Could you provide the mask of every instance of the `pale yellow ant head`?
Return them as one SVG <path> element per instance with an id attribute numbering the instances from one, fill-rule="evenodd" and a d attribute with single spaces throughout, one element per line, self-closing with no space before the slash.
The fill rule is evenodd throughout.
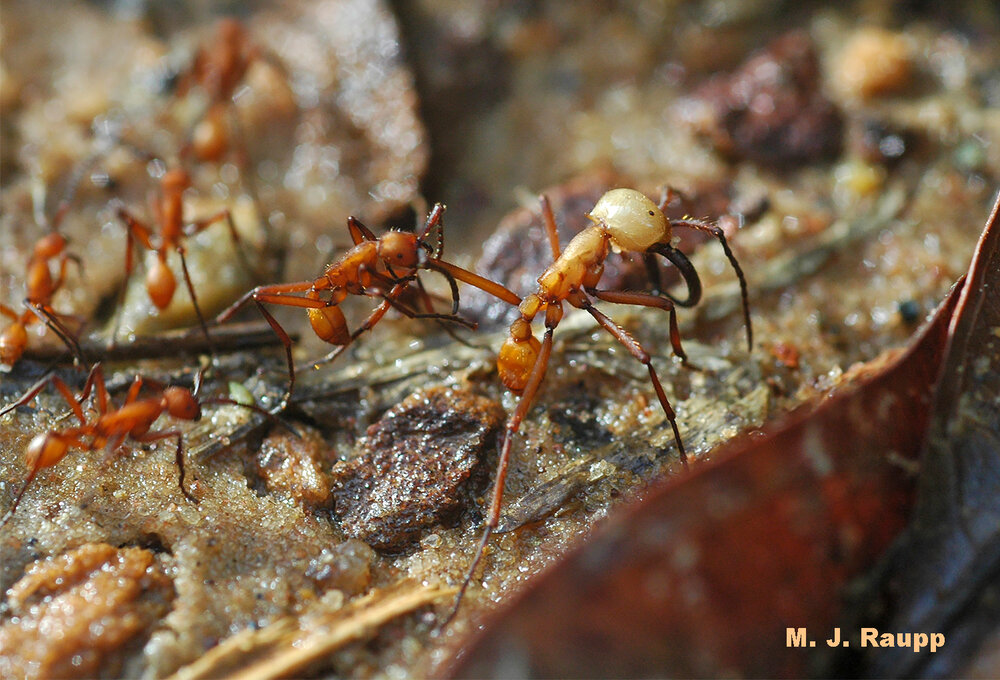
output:
<path id="1" fill-rule="evenodd" d="M 670 238 L 670 223 L 655 203 L 640 192 L 630 189 L 620 188 L 609 191 L 602 196 L 588 216 L 594 222 L 603 225 L 615 248 L 626 251 L 643 251 L 655 244 Z"/>
<path id="2" fill-rule="evenodd" d="M 418 264 L 418 247 L 416 235 L 410 233 L 395 231 L 390 231 L 379 238 L 378 255 L 388 267 L 395 269 L 414 269 Z"/>

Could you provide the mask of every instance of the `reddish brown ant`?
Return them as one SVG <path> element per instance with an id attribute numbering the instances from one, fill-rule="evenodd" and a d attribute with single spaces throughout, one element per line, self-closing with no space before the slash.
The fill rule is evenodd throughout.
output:
<path id="1" fill-rule="evenodd" d="M 54 296 L 64 285 L 68 261 L 73 261 L 80 267 L 80 258 L 66 252 L 67 240 L 60 234 L 54 231 L 39 239 L 35 244 L 26 269 L 26 297 L 24 301 L 25 310 L 20 314 L 6 305 L 0 304 L 0 313 L 14 321 L 0 335 L 0 363 L 12 366 L 22 357 L 28 342 L 27 328 L 40 320 L 46 323 L 74 353 L 77 358 L 83 360 L 77 341 L 60 320 L 51 306 Z M 51 264 L 55 260 L 58 264 L 58 272 L 53 279 Z"/>
<path id="2" fill-rule="evenodd" d="M 668 313 L 671 344 L 676 355 L 686 362 L 686 356 L 681 346 L 675 306 L 694 306 L 701 298 L 701 286 L 699 276 L 688 258 L 670 244 L 673 227 L 685 227 L 709 232 L 719 239 L 740 283 L 748 348 L 753 349 L 746 280 L 720 229 L 698 220 L 668 220 L 664 214 L 668 201 L 666 194 L 659 206 L 640 192 L 629 189 L 613 189 L 602 196 L 588 216 L 593 224 L 575 236 L 561 253 L 554 215 L 546 196 L 539 198 L 554 262 L 538 279 L 538 290 L 524 299 L 519 306 L 521 316 L 511 324 L 509 334 L 499 353 L 497 363 L 499 375 L 507 388 L 521 397 L 507 423 L 484 531 L 449 618 L 453 617 L 480 561 L 492 533 L 498 525 L 505 482 L 514 437 L 531 406 L 545 375 L 552 349 L 553 333 L 563 316 L 563 303 L 585 310 L 639 361 L 646 366 L 657 398 L 671 426 L 681 462 L 686 466 L 687 458 L 674 413 L 647 351 L 624 329 L 594 306 L 594 300 L 662 309 Z M 663 256 L 677 267 L 687 286 L 688 296 L 683 300 L 667 295 L 597 289 L 608 253 L 612 249 Z M 533 337 L 531 322 L 539 313 L 544 313 L 546 331 L 541 342 Z"/>
<path id="3" fill-rule="evenodd" d="M 146 288 L 150 299 L 159 310 L 165 309 L 172 301 L 176 290 L 176 278 L 167 261 L 170 251 L 176 252 L 180 259 L 184 281 L 204 335 L 209 340 L 209 332 L 195 292 L 187 265 L 184 239 L 192 237 L 217 222 L 225 222 L 237 252 L 243 257 L 239 236 L 229 210 L 225 209 L 205 218 L 185 223 L 183 216 L 183 194 L 191 185 L 190 175 L 180 167 L 165 171 L 160 180 L 160 191 L 158 197 L 151 199 L 151 211 L 159 232 L 154 237 L 154 229 L 142 221 L 123 206 L 119 205 L 115 212 L 127 230 L 127 238 L 125 262 L 125 278 L 123 282 L 120 297 L 123 304 L 128 281 L 134 268 L 134 244 L 137 240 L 144 248 L 156 253 L 156 260 L 146 273 Z M 112 336 L 112 342 L 117 339 L 121 317 L 121 306 Z"/>
<path id="4" fill-rule="evenodd" d="M 227 108 L 231 105 L 236 88 L 241 83 L 249 68 L 261 55 L 259 48 L 251 42 L 243 25 L 235 18 L 227 17 L 219 21 L 214 39 L 197 51 L 189 68 L 180 76 L 176 89 L 176 95 L 183 98 L 196 84 L 203 91 L 207 100 L 207 110 L 196 124 L 191 136 L 191 148 L 199 160 L 218 161 L 229 147 L 225 119 Z"/>
<path id="5" fill-rule="evenodd" d="M 136 376 L 121 407 L 116 408 L 111 404 L 100 363 L 91 370 L 81 394 L 77 398 L 62 379 L 52 374 L 38 382 L 17 401 L 0 410 L 0 417 L 17 407 L 27 404 L 49 384 L 53 385 L 61 394 L 79 421 L 78 426 L 41 433 L 30 442 L 24 455 L 29 472 L 24 484 L 16 494 L 11 508 L 0 521 L 1 527 L 10 519 L 31 482 L 42 468 L 54 466 L 71 450 L 91 451 L 106 447 L 110 456 L 118 451 L 126 439 L 143 444 L 173 437 L 177 437 L 176 460 L 179 470 L 179 483 L 182 494 L 190 501 L 197 502 L 184 486 L 185 471 L 182 450 L 182 433 L 177 430 L 152 430 L 152 425 L 164 412 L 180 420 L 195 421 L 201 418 L 201 405 L 192 392 L 184 387 L 167 387 L 153 381 Z M 97 414 L 89 421 L 83 410 L 82 403 L 94 390 Z M 156 394 L 140 399 L 139 394 L 144 385 L 153 385 Z"/>
<path id="6" fill-rule="evenodd" d="M 208 404 L 230 404 L 249 409 L 273 419 L 271 414 L 257 406 L 226 398 L 198 399 L 197 394 L 200 388 L 202 371 L 197 374 L 193 391 L 185 387 L 171 386 L 137 375 L 134 379 L 121 406 L 117 408 L 111 403 L 101 364 L 96 364 L 91 371 L 80 394 L 76 398 L 64 381 L 53 373 L 36 383 L 17 401 L 0 410 L 0 417 L 20 406 L 26 405 L 50 384 L 54 386 L 70 407 L 79 422 L 78 426 L 52 430 L 36 435 L 25 449 L 25 460 L 29 473 L 21 489 L 16 493 L 11 507 L 0 521 L 0 528 L 11 518 L 28 487 L 41 469 L 57 465 L 71 450 L 90 451 L 105 448 L 109 456 L 120 452 L 126 439 L 138 443 L 150 443 L 175 437 L 177 442 L 175 456 L 179 474 L 178 483 L 182 495 L 194 504 L 198 500 L 184 487 L 185 469 L 183 454 L 183 435 L 178 429 L 153 430 L 152 425 L 165 413 L 178 420 L 197 421 L 202 417 L 201 407 Z M 94 391 L 96 414 L 89 420 L 81 405 Z M 144 387 L 152 388 L 150 396 L 139 398 Z"/>
<path id="7" fill-rule="evenodd" d="M 355 217 L 348 217 L 348 227 L 354 246 L 325 268 L 323 274 L 314 280 L 260 286 L 250 291 L 217 317 L 219 324 L 226 321 L 252 299 L 285 346 L 289 379 L 283 405 L 290 399 L 295 383 L 295 371 L 289 335 L 263 305 L 273 304 L 306 309 L 313 330 L 319 338 L 338 347 L 313 366 L 335 360 L 357 337 L 375 326 L 392 307 L 412 318 L 429 318 L 475 326 L 458 315 L 458 290 L 456 280 L 471 284 L 511 304 L 518 305 L 521 298 L 501 285 L 441 259 L 443 248 L 443 235 L 439 230 L 437 246 L 432 247 L 427 240 L 432 229 L 439 227 L 445 207 L 438 202 L 429 213 L 421 230 L 417 234 L 391 230 L 378 238 Z M 429 310 L 431 305 L 416 275 L 421 269 L 436 271 L 445 276 L 451 288 L 453 305 L 451 314 L 417 313 L 398 301 L 415 280 Z M 363 295 L 383 300 L 359 327 L 351 333 L 340 305 L 348 295 Z"/>

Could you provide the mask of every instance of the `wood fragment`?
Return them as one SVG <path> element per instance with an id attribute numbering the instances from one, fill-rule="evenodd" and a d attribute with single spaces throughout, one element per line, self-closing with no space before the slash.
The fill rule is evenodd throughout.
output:
<path id="1" fill-rule="evenodd" d="M 380 626 L 397 617 L 454 594 L 454 587 L 426 586 L 410 581 L 382 590 L 375 591 L 346 605 L 335 612 L 322 614 L 310 619 L 308 629 L 302 629 L 302 618 L 283 618 L 262 629 L 242 632 L 229 638 L 193 663 L 178 670 L 169 680 L 200 680 L 204 678 L 226 677 L 232 680 L 263 680 L 289 676 L 346 645 L 374 634 Z M 264 655 L 241 668 L 233 667 L 260 652 Z"/>

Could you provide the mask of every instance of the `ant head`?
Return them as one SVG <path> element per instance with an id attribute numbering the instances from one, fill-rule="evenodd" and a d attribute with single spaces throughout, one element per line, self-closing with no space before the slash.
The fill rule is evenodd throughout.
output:
<path id="1" fill-rule="evenodd" d="M 244 40 L 244 29 L 241 23 L 236 19 L 232 17 L 225 17 L 219 20 L 217 27 L 217 38 L 220 42 L 230 46 L 238 45 Z"/>
<path id="2" fill-rule="evenodd" d="M 66 238 L 57 232 L 53 232 L 38 240 L 35 244 L 34 249 L 34 254 L 37 259 L 50 259 L 55 257 L 62 253 L 65 249 L 67 242 Z"/>
<path id="3" fill-rule="evenodd" d="M 52 432 L 37 434 L 31 441 L 25 451 L 25 462 L 28 468 L 33 470 L 54 465 L 60 461 L 68 450 L 68 443 Z"/>
<path id="4" fill-rule="evenodd" d="M 417 238 L 414 234 L 396 231 L 390 231 L 382 236 L 379 240 L 378 249 L 378 255 L 390 268 L 412 269 L 419 264 L 418 250 L 419 251 Z"/>
<path id="5" fill-rule="evenodd" d="M 611 190 L 603 195 L 588 216 L 595 223 L 602 224 L 613 245 L 618 249 L 626 251 L 643 251 L 656 243 L 669 239 L 671 234 L 670 224 L 663 213 L 655 203 L 640 192 L 630 189 L 619 188 Z"/>
<path id="6" fill-rule="evenodd" d="M 191 180 L 189 174 L 184 170 L 180 168 L 174 168 L 164 173 L 161 179 L 161 183 L 162 191 L 166 194 L 182 192 L 191 186 Z"/>
<path id="7" fill-rule="evenodd" d="M 199 402 L 188 389 L 180 387 L 167 387 L 163 393 L 163 400 L 170 415 L 181 420 L 196 421 L 201 418 L 201 410 Z"/>

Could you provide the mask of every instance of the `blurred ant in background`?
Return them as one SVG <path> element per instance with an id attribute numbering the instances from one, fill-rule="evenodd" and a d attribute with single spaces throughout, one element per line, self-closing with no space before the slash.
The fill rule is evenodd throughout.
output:
<path id="1" fill-rule="evenodd" d="M 44 322 L 70 349 L 78 360 L 83 360 L 79 344 L 74 336 L 59 319 L 60 315 L 52 309 L 53 296 L 64 286 L 67 264 L 71 260 L 79 267 L 81 262 L 78 257 L 66 252 L 67 241 L 60 233 L 53 231 L 39 239 L 35 244 L 26 269 L 26 296 L 23 302 L 25 309 L 20 315 L 10 307 L 0 304 L 0 314 L 11 319 L 12 323 L 0 334 L 0 362 L 11 367 L 20 360 L 28 344 L 28 328 L 39 321 Z M 57 264 L 58 270 L 54 279 L 52 272 L 52 262 Z"/>
<path id="2" fill-rule="evenodd" d="M 35 222 L 46 225 L 48 233 L 38 239 L 35 243 L 25 269 L 25 297 L 23 301 L 24 311 L 20 313 L 6 305 L 0 303 L 0 313 L 13 321 L 0 334 L 0 363 L 11 367 L 20 360 L 28 345 L 28 328 L 41 320 L 70 350 L 78 362 L 83 363 L 84 359 L 78 341 L 60 319 L 74 317 L 56 312 L 52 306 L 54 297 L 63 287 L 66 281 L 67 267 L 71 260 L 82 273 L 82 261 L 77 255 L 67 252 L 67 239 L 58 231 L 61 223 L 71 206 L 76 194 L 76 190 L 83 174 L 96 160 L 97 156 L 93 155 L 85 160 L 72 174 L 67 191 L 50 221 L 45 216 L 45 191 L 33 192 L 35 205 Z M 57 268 L 53 275 L 53 265 Z"/>
<path id="3" fill-rule="evenodd" d="M 196 86 L 202 90 L 207 100 L 207 108 L 198 120 L 182 153 L 183 157 L 190 149 L 199 160 L 218 161 L 229 148 L 229 137 L 226 116 L 232 106 L 234 94 L 252 64 L 261 57 L 261 50 L 250 39 L 242 23 L 231 17 L 224 17 L 218 23 L 214 38 L 196 52 L 191 64 L 177 79 L 175 93 L 177 97 L 184 97 Z"/>
<path id="4" fill-rule="evenodd" d="M 150 197 L 150 209 L 156 228 L 142 221 L 121 204 L 117 205 L 115 213 L 127 230 L 125 274 L 121 289 L 119 311 L 112 336 L 113 343 L 118 337 L 127 284 L 134 269 L 134 243 L 138 242 L 142 247 L 155 253 L 156 259 L 146 273 L 146 288 L 150 299 L 161 312 L 172 302 L 177 287 L 176 278 L 167 260 L 171 251 L 176 252 L 180 260 L 184 282 L 205 337 L 210 343 L 210 335 L 187 267 L 185 240 L 220 222 L 226 224 L 235 249 L 246 267 L 251 268 L 242 250 L 240 238 L 229 210 L 224 209 L 204 218 L 185 223 L 183 215 L 183 194 L 191 185 L 190 175 L 182 168 L 174 168 L 164 172 L 159 181 L 159 195 Z"/>

